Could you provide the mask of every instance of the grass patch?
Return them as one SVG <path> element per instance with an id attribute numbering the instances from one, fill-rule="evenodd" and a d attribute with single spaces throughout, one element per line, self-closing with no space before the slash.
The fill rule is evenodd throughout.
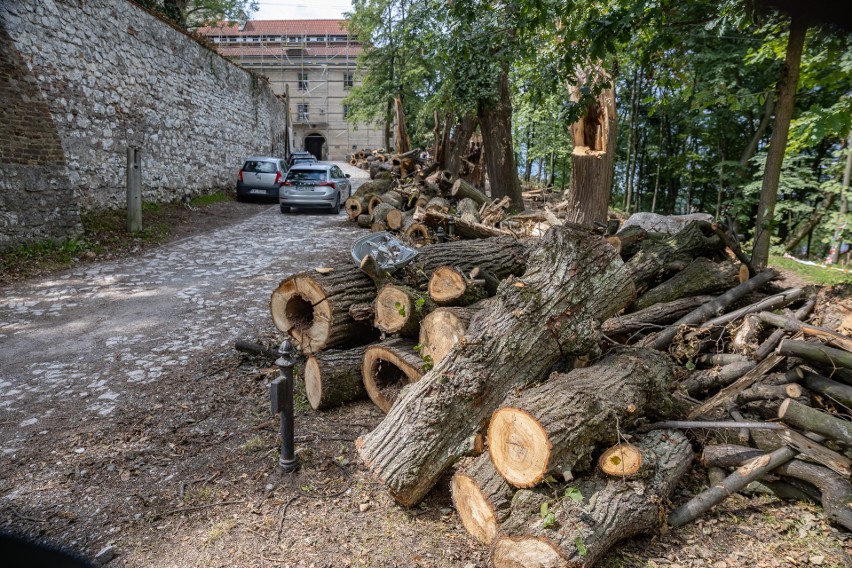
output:
<path id="1" fill-rule="evenodd" d="M 233 519 L 228 519 L 214 524 L 208 532 L 205 539 L 206 543 L 212 543 L 224 536 L 237 526 L 237 522 Z"/>
<path id="2" fill-rule="evenodd" d="M 845 273 L 835 270 L 818 266 L 807 265 L 785 258 L 778 256 L 770 256 L 769 265 L 775 267 L 785 269 L 795 273 L 800 278 L 807 281 L 812 284 L 828 286 L 832 285 L 852 283 L 852 273 Z"/>

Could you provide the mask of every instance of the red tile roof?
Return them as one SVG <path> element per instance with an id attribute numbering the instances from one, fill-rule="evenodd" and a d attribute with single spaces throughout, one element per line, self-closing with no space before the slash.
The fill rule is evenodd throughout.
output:
<path id="1" fill-rule="evenodd" d="M 356 57 L 363 49 L 359 46 L 351 46 L 347 47 L 310 47 L 304 50 L 297 48 L 283 48 L 286 50 L 288 57 L 300 57 L 303 51 L 306 57 L 323 56 L 345 56 Z M 280 56 L 283 51 L 281 47 L 230 46 L 220 46 L 218 49 L 219 54 L 225 57 L 247 57 L 252 56 L 259 57 L 263 56 L 274 57 Z"/>
<path id="2" fill-rule="evenodd" d="M 196 33 L 207 36 L 246 36 L 269 35 L 275 36 L 282 35 L 311 35 L 315 36 L 334 35 L 346 35 L 345 26 L 348 20 L 253 20 L 247 21 L 241 33 L 236 23 L 223 22 L 217 25 L 199 28 Z"/>

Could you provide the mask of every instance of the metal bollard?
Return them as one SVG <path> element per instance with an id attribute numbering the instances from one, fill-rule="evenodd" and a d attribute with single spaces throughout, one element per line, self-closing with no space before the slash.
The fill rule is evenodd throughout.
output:
<path id="1" fill-rule="evenodd" d="M 280 413 L 280 425 L 281 447 L 279 462 L 279 468 L 284 473 L 289 473 L 299 469 L 299 461 L 294 452 L 294 424 L 293 369 L 294 363 L 292 359 L 293 347 L 290 340 L 284 340 L 279 351 L 281 356 L 274 362 L 280 368 L 280 376 L 270 384 L 271 409 L 274 415 Z"/>
<path id="2" fill-rule="evenodd" d="M 442 243 L 446 241 L 445 236 L 443 228 L 439 226 L 436 231 L 436 242 L 438 243 Z"/>
<path id="3" fill-rule="evenodd" d="M 447 235 L 448 239 L 452 239 L 455 235 L 455 217 L 452 216 L 447 219 Z"/>

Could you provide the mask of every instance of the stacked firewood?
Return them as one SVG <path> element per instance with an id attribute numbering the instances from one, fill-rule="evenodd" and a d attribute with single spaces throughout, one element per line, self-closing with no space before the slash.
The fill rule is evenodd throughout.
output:
<path id="1" fill-rule="evenodd" d="M 344 204 L 349 219 L 374 232 L 390 231 L 417 247 L 439 240 L 441 233 L 450 239 L 455 237 L 464 239 L 511 235 L 512 231 L 498 228 L 501 221 L 506 218 L 510 202 L 508 198 L 491 200 L 482 189 L 483 171 L 480 162 L 481 144 L 474 136 L 469 145 L 469 152 L 461 160 L 461 168 L 457 177 L 445 170 L 438 169 L 438 165 L 422 155 L 418 150 L 388 157 L 380 153 L 374 155 L 368 166 L 353 156 L 350 161 L 370 171 L 371 181 L 362 184 Z"/>
<path id="2" fill-rule="evenodd" d="M 707 220 L 675 219 L 632 222 L 610 237 L 551 217 L 542 238 L 522 239 L 503 235 L 426 245 L 405 269 L 387 275 L 366 260 L 358 268 L 350 261 L 287 277 L 273 293 L 270 306 L 275 325 L 289 335 L 308 358 L 303 377 L 311 406 L 324 409 L 365 394 L 387 414 L 378 426 L 355 443 L 363 463 L 403 507 L 416 506 L 451 467 L 453 501 L 467 531 L 490 548 L 493 566 L 593 564 L 612 544 L 638 533 L 686 523 L 756 479 L 778 494 L 820 500 L 830 521 L 852 531 L 852 490 L 849 483 L 852 448 L 852 338 L 806 321 L 815 299 L 803 290 L 773 288 L 774 271 L 753 272 L 732 235 Z M 704 463 L 718 479 L 709 490 L 666 515 L 665 505 L 693 460 L 692 443 L 705 444 Z M 740 445 L 722 444 L 734 434 Z"/>

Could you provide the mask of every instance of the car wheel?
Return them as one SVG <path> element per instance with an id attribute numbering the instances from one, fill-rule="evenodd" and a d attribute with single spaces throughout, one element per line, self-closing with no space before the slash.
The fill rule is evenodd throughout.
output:
<path id="1" fill-rule="evenodd" d="M 280 205 L 280 210 L 282 214 L 289 213 L 291 209 L 290 207 L 283 204 Z"/>
<path id="2" fill-rule="evenodd" d="M 336 215 L 337 214 L 341 211 L 343 204 L 341 203 L 341 199 L 340 192 L 338 192 L 335 203 L 332 209 L 332 213 Z"/>

